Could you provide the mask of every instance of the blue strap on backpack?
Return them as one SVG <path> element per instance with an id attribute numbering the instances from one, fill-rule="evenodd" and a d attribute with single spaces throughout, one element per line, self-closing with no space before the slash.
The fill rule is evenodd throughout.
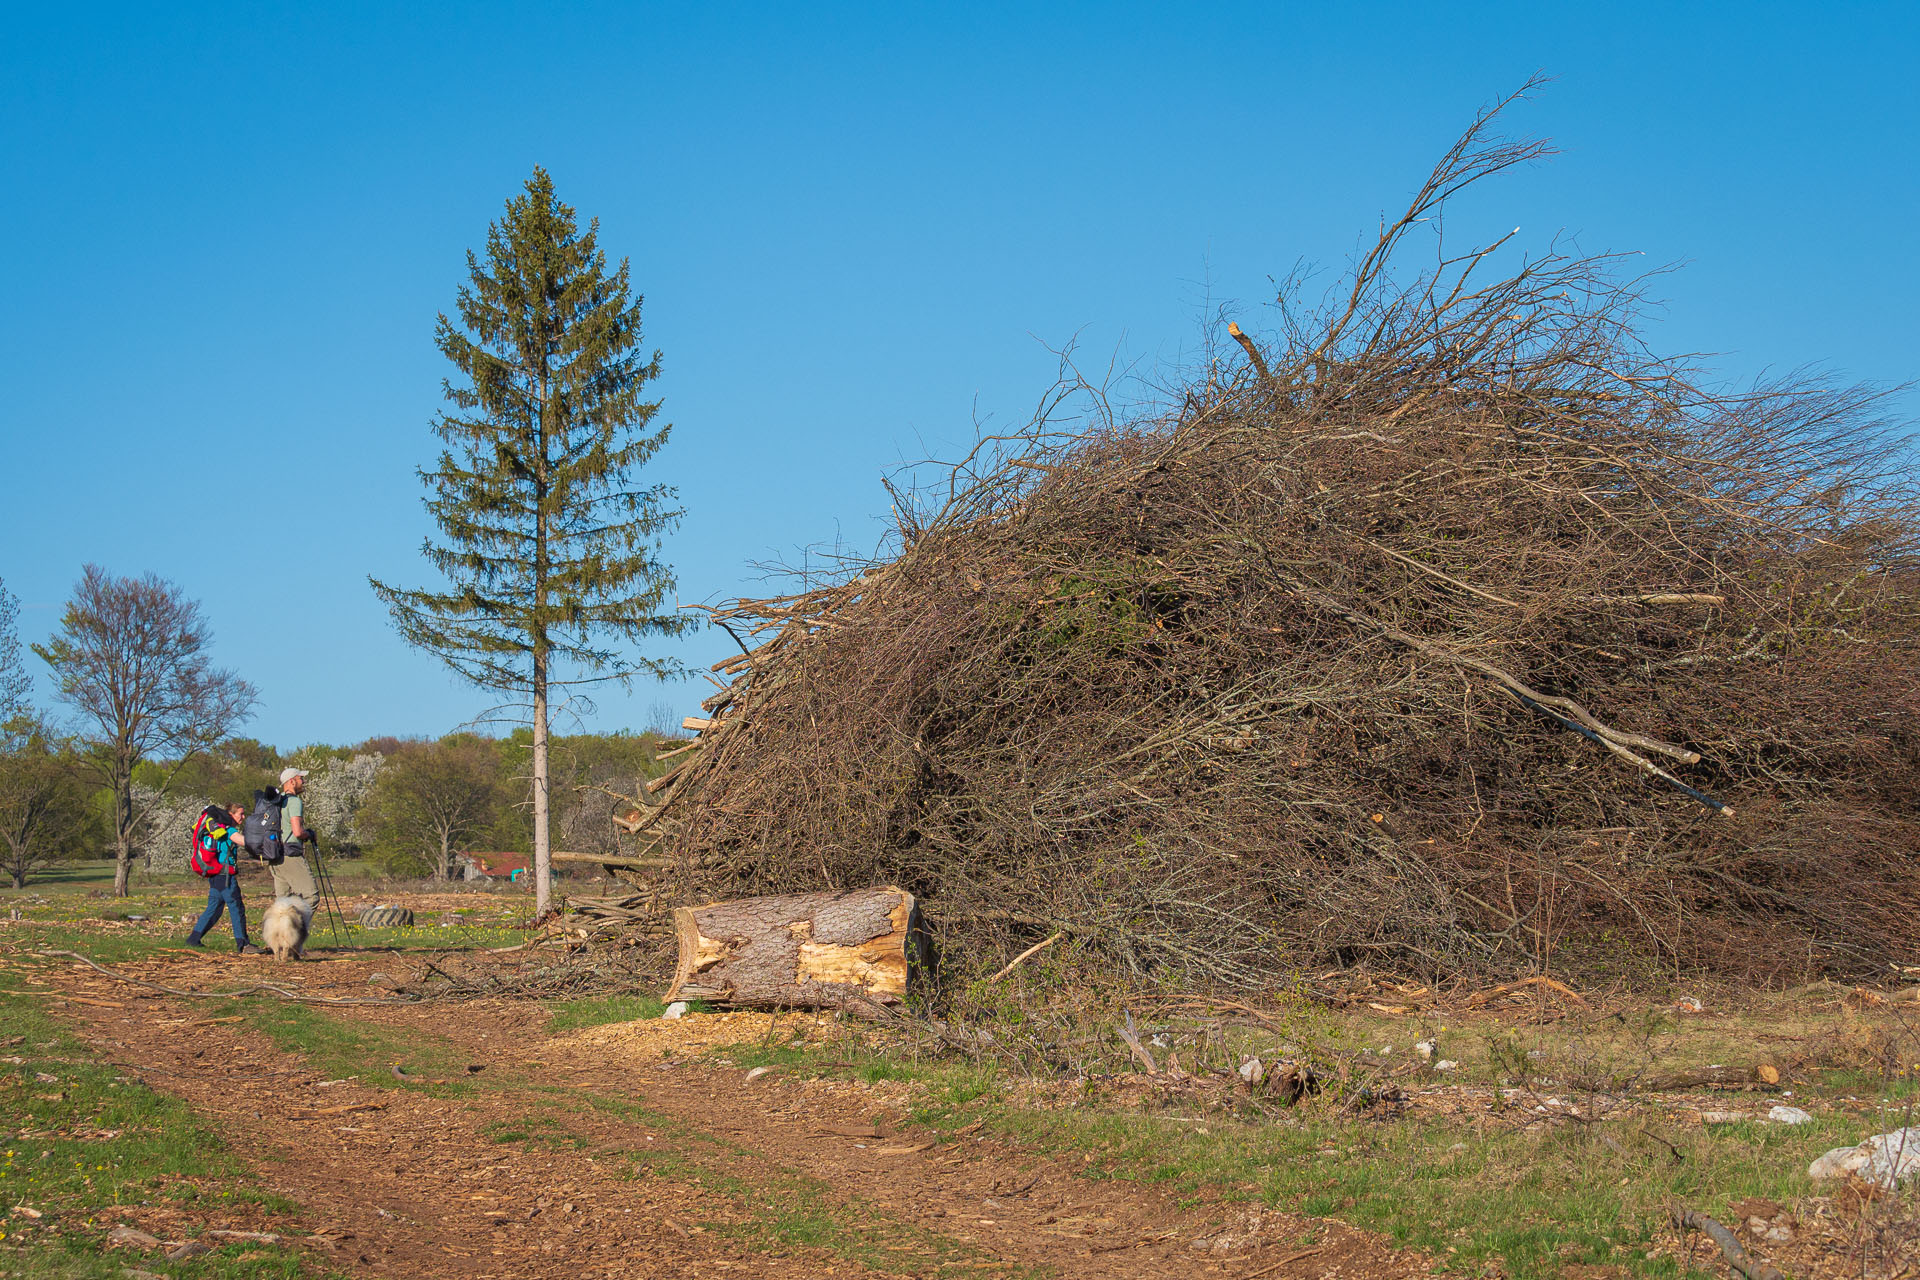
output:
<path id="1" fill-rule="evenodd" d="M 272 865 L 276 865 L 284 859 L 281 835 L 281 793 L 276 789 L 255 790 L 253 809 L 244 822 L 244 842 L 248 852 Z"/>

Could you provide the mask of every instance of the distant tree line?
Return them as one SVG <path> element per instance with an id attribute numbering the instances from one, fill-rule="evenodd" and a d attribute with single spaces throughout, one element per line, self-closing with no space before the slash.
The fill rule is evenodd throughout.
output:
<path id="1" fill-rule="evenodd" d="M 524 728 L 502 739 L 458 732 L 439 739 L 380 737 L 349 745 L 311 744 L 284 753 L 251 739 L 234 739 L 183 764 L 150 762 L 140 781 L 156 814 L 148 861 L 158 871 L 184 866 L 186 845 L 176 837 L 205 802 L 249 801 L 254 790 L 273 785 L 282 767 L 308 769 L 307 816 L 329 856 L 366 858 L 393 875 L 458 877 L 457 854 L 478 851 L 532 854 L 531 730 Z M 549 743 L 553 774 L 553 826 L 556 848 L 613 855 L 620 851 L 614 794 L 633 795 L 639 781 L 663 771 L 654 761 L 663 740 L 650 733 L 555 735 Z M 170 774 L 171 782 L 163 793 L 158 782 Z"/>
<path id="2" fill-rule="evenodd" d="M 188 826 L 205 803 L 251 803 L 254 792 L 276 785 L 280 771 L 290 766 L 309 770 L 307 818 L 333 857 L 365 857 L 393 875 L 457 876 L 459 852 L 533 852 L 533 730 L 527 727 L 501 739 L 460 732 L 436 740 L 385 736 L 345 745 L 311 744 L 284 752 L 231 730 L 252 711 L 253 689 L 232 674 L 212 668 L 204 655 L 211 638 L 197 604 L 157 577 L 121 579 L 89 566 L 51 642 L 33 648 L 54 674 L 59 698 L 71 714 L 64 725 L 30 704 L 31 683 L 17 632 L 17 603 L 0 582 L 0 873 L 17 889 L 53 862 L 114 857 L 117 891 L 124 895 L 136 859 L 157 873 L 185 870 Z M 556 735 L 548 739 L 549 819 L 555 847 L 585 852 L 619 853 L 615 797 L 636 794 L 640 780 L 657 775 L 658 733 Z"/>

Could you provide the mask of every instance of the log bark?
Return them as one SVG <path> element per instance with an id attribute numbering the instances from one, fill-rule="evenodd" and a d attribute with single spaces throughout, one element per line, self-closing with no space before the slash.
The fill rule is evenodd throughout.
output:
<path id="1" fill-rule="evenodd" d="M 554 863 L 578 863 L 593 864 L 611 868 L 672 868 L 679 865 L 675 859 L 664 857 L 654 857 L 619 855 L 607 855 L 568 851 L 555 851 L 550 856 Z"/>
<path id="2" fill-rule="evenodd" d="M 908 994 L 912 952 L 922 929 L 913 896 L 892 886 L 863 890 L 822 892 L 736 900 L 674 910 L 679 965 L 667 1001 L 700 999 L 736 1006 L 795 1008 L 833 1007 L 861 1013 L 902 1002 Z"/>

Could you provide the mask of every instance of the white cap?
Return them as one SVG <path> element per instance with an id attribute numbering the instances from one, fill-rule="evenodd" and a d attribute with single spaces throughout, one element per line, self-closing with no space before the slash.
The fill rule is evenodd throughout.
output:
<path id="1" fill-rule="evenodd" d="M 304 778 L 308 771 L 290 767 L 282 770 L 279 776 L 279 782 L 282 789 L 295 778 Z"/>

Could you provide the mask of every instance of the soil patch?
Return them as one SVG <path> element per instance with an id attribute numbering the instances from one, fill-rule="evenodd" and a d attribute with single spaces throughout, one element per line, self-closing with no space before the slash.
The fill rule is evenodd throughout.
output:
<path id="1" fill-rule="evenodd" d="M 189 1103 L 242 1152 L 259 1183 L 299 1204 L 308 1244 L 346 1273 L 419 1276 L 970 1275 L 1387 1277 L 1426 1274 L 1431 1262 L 1345 1225 L 1223 1203 L 1182 1203 L 1161 1190 L 1083 1176 L 1084 1163 L 975 1133 L 948 1140 L 902 1127 L 903 1090 L 748 1073 L 704 1058 L 706 1048 L 767 1034 L 765 1015 L 739 1014 L 621 1024 L 550 1038 L 544 1009 L 512 1001 L 315 1008 L 249 1000 L 242 1021 L 208 1021 L 210 1001 L 150 995 L 77 967 L 54 970 L 61 988 L 89 1003 L 68 1007 L 102 1055 Z M 388 957 L 318 953 L 320 962 L 298 965 L 174 953 L 117 967 L 166 986 L 202 988 L 245 975 L 319 995 L 364 995 Z M 787 1014 L 780 1031 L 807 1030 L 811 1019 Z"/>

